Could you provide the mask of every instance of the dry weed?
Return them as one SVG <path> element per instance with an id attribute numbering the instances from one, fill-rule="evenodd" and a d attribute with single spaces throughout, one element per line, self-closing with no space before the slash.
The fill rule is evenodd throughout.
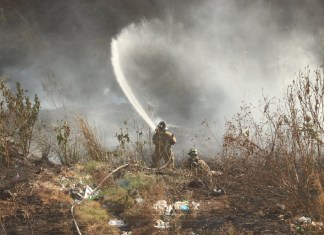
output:
<path id="1" fill-rule="evenodd" d="M 324 79 L 322 70 L 316 70 L 313 77 L 308 68 L 304 73 L 300 73 L 297 79 L 287 89 L 284 101 L 271 98 L 264 97 L 259 106 L 261 119 L 255 119 L 254 107 L 247 105 L 242 106 L 241 112 L 236 115 L 233 120 L 226 123 L 226 132 L 223 139 L 224 170 L 232 173 L 235 166 L 237 174 L 249 174 L 251 179 L 258 187 L 269 188 L 274 195 L 279 192 L 287 198 L 286 202 L 288 206 L 308 215 L 316 217 L 324 217 L 323 212 L 318 210 L 322 202 L 322 180 L 319 176 L 323 169 L 321 165 L 322 159 L 321 151 L 323 143 L 321 139 L 324 133 L 324 116 L 322 112 L 324 108 Z M 314 201 L 314 191 L 317 195 Z"/>
<path id="2" fill-rule="evenodd" d="M 81 205 L 76 207 L 75 214 L 75 216 L 79 226 L 80 226 L 81 230 L 84 230 L 85 234 L 119 234 L 119 232 L 118 228 L 109 225 L 108 222 L 110 218 L 110 217 L 106 210 L 100 207 L 102 206 L 97 202 L 93 201 L 86 201 Z"/>
<path id="3" fill-rule="evenodd" d="M 87 151 L 89 158 L 97 161 L 102 160 L 107 160 L 106 152 L 107 152 L 103 146 L 102 141 L 98 138 L 98 134 L 95 133 L 94 129 L 90 127 L 89 123 L 84 118 L 79 115 L 76 118 L 78 127 L 81 131 L 83 138 L 82 140 Z"/>

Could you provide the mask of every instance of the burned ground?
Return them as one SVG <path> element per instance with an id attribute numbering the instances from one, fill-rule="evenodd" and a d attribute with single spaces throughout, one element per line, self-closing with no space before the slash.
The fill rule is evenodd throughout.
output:
<path id="1" fill-rule="evenodd" d="M 183 169 L 156 173 L 143 170 L 131 166 L 117 173 L 102 186 L 103 190 L 118 184 L 126 172 L 131 173 L 140 171 L 144 175 L 165 183 L 161 193 L 158 189 L 148 190 L 139 190 L 145 200 L 142 206 L 131 204 L 126 199 L 114 204 L 114 208 L 108 205 L 106 195 L 96 201 L 112 216 L 120 216 L 128 225 L 127 229 L 135 234 L 194 234 L 241 234 L 297 234 L 300 228 L 295 219 L 307 213 L 292 206 L 284 192 L 273 190 L 269 185 L 261 185 L 268 180 L 258 179 L 248 171 L 229 170 L 214 179 L 214 184 L 209 187 L 191 183 L 194 179 Z M 81 177 L 88 178 L 80 170 L 81 166 L 54 166 L 45 161 L 34 163 L 20 157 L 14 157 L 9 164 L 1 164 L 0 206 L 1 210 L 1 225 L 0 234 L 77 234 L 71 211 L 73 200 L 69 192 L 69 187 Z M 154 227 L 154 216 L 150 216 L 155 198 L 164 199 L 171 202 L 186 200 L 200 204 L 195 211 L 192 207 L 188 212 L 180 212 L 175 215 L 177 220 L 170 229 L 158 229 Z M 91 171 L 96 180 L 92 183 L 97 184 L 113 169 L 101 167 Z M 75 217 L 82 234 L 91 234 L 86 231 L 92 231 L 92 234 L 110 234 L 104 231 L 86 230 L 88 225 L 84 225 Z M 216 187 L 225 191 L 217 195 L 213 194 L 212 189 Z M 313 228 L 319 235 L 321 227 Z M 144 209 L 150 215 L 146 217 L 144 212 L 139 212 Z M 117 229 L 111 234 L 120 234 Z M 129 197 L 133 196 L 129 192 Z M 108 225 L 108 221 L 103 222 Z"/>

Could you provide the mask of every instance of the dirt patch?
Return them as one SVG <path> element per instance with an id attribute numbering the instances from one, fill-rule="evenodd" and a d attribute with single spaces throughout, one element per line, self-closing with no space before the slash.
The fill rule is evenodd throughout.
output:
<path id="1" fill-rule="evenodd" d="M 68 194 L 59 187 L 54 184 L 57 177 L 57 169 L 46 162 L 35 164 L 29 162 L 21 158 L 14 158 L 9 165 L 0 165 L 0 172 L 2 172 L 3 181 L 1 181 L 0 190 L 0 202 L 1 220 L 2 226 L 0 234 L 72 234 L 74 229 L 72 225 L 70 212 L 71 204 L 71 200 Z"/>

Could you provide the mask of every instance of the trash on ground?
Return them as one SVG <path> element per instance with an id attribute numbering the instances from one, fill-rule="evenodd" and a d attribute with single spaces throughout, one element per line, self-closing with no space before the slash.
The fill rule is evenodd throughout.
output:
<path id="1" fill-rule="evenodd" d="M 219 176 L 223 175 L 223 172 L 219 171 L 211 171 L 212 175 L 215 176 Z"/>
<path id="2" fill-rule="evenodd" d="M 312 223 L 311 221 L 311 225 L 314 227 L 319 227 L 320 229 L 320 231 L 323 226 L 323 222 L 317 222 L 313 221 Z"/>
<path id="3" fill-rule="evenodd" d="M 135 199 L 135 203 L 138 204 L 142 204 L 144 201 L 145 200 L 141 197 L 136 197 Z"/>
<path id="4" fill-rule="evenodd" d="M 196 233 L 195 233 L 192 231 L 187 234 L 189 235 L 200 235 Z"/>
<path id="5" fill-rule="evenodd" d="M 189 202 L 187 201 L 178 201 L 173 204 L 176 211 L 182 210 L 186 211 L 189 210 Z"/>
<path id="6" fill-rule="evenodd" d="M 115 226 L 118 227 L 122 227 L 126 226 L 123 220 L 121 220 L 113 219 L 109 221 L 109 225 Z"/>
<path id="7" fill-rule="evenodd" d="M 222 189 L 214 188 L 211 193 L 212 196 L 219 196 L 225 194 L 225 191 Z"/>
<path id="8" fill-rule="evenodd" d="M 284 210 L 286 209 L 286 206 L 283 204 L 276 204 L 277 209 Z"/>
<path id="9" fill-rule="evenodd" d="M 169 221 L 171 220 L 173 215 L 174 215 L 174 209 L 172 205 L 168 205 L 170 206 L 165 207 L 164 213 L 163 213 L 162 217 L 165 221 Z"/>
<path id="10" fill-rule="evenodd" d="M 169 222 L 165 222 L 161 220 L 157 220 L 155 225 L 154 226 L 155 228 L 164 229 L 170 228 L 170 223 Z"/>
<path id="11" fill-rule="evenodd" d="M 197 210 L 200 205 L 200 203 L 194 202 L 195 201 L 191 202 L 192 206 L 193 206 L 193 210 Z"/>
<path id="12" fill-rule="evenodd" d="M 298 217 L 298 222 L 303 223 L 311 223 L 311 219 L 308 217 L 303 216 L 299 218 Z"/>
<path id="13" fill-rule="evenodd" d="M 180 210 L 185 212 L 189 211 L 189 206 L 187 205 L 181 205 L 180 208 Z"/>
<path id="14" fill-rule="evenodd" d="M 85 187 L 78 183 L 79 184 L 74 184 L 70 190 L 69 191 L 70 196 L 75 200 L 78 200 L 89 199 L 93 200 L 98 198 L 100 194 L 100 191 L 95 191 L 97 192 L 93 193 L 93 189 L 90 186 L 86 185 Z M 81 188 L 83 187 L 84 189 Z"/>
<path id="15" fill-rule="evenodd" d="M 168 206 L 166 201 L 164 200 L 158 200 L 153 206 L 153 208 L 159 210 L 160 212 L 164 212 L 165 208 Z"/>
<path id="16" fill-rule="evenodd" d="M 141 195 L 140 195 L 138 190 L 135 190 L 135 194 L 134 192 L 135 196 L 135 200 L 134 200 L 136 204 L 141 204 L 145 201 L 144 200 Z"/>
<path id="17" fill-rule="evenodd" d="M 48 160 L 55 165 L 62 165 L 62 163 L 61 159 L 62 159 L 58 154 L 56 151 L 52 150 L 50 150 L 47 156 Z"/>
<path id="18" fill-rule="evenodd" d="M 81 201 L 83 198 L 83 193 L 84 193 L 82 189 L 79 187 L 77 186 L 79 185 L 73 185 L 72 188 L 69 189 L 69 193 L 71 197 L 75 200 L 77 200 Z"/>
<path id="19" fill-rule="evenodd" d="M 123 235 L 131 235 L 133 233 L 130 231 L 128 232 L 124 231 L 120 234 Z"/>
<path id="20" fill-rule="evenodd" d="M 93 189 L 89 186 L 87 185 L 85 189 L 84 198 L 86 199 L 90 196 L 93 191 Z"/>

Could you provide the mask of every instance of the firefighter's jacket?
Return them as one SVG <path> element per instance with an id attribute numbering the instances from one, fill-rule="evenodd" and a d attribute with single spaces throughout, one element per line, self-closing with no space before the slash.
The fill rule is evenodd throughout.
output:
<path id="1" fill-rule="evenodd" d="M 155 155 L 158 156 L 162 157 L 164 155 L 170 156 L 171 154 L 171 146 L 175 144 L 176 142 L 176 138 L 171 132 L 165 131 L 158 131 L 154 133 L 153 138 L 152 136 L 153 143 L 155 146 Z"/>
<path id="2" fill-rule="evenodd" d="M 211 180 L 212 177 L 212 173 L 209 166 L 208 165 L 204 160 L 198 159 L 194 160 L 189 158 L 189 163 L 192 170 L 196 169 L 195 170 L 197 176 L 203 178 L 208 178 L 206 179 Z"/>

